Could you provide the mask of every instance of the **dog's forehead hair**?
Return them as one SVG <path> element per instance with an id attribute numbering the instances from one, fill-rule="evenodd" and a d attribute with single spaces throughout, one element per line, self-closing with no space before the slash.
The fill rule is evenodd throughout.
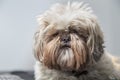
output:
<path id="1" fill-rule="evenodd" d="M 68 16 L 67 14 L 63 14 L 65 15 L 58 16 L 54 16 L 53 15 L 52 20 L 48 21 L 51 25 L 54 25 L 51 27 L 56 27 L 56 29 L 60 29 L 65 30 L 69 29 L 70 26 L 79 27 L 83 27 L 84 25 L 82 24 L 86 24 L 85 27 L 86 25 L 87 27 L 86 21 L 87 22 L 86 18 L 87 20 L 86 16 L 76 16 L 72 14 Z M 69 16 L 70 16 L 70 17 L 69 18 Z M 79 19 L 79 17 L 80 17 L 80 18 Z M 88 18 L 88 20 L 89 20 L 89 19 Z"/>
<path id="2" fill-rule="evenodd" d="M 86 30 L 87 28 L 88 27 L 83 25 L 80 23 L 75 22 L 77 23 L 74 22 L 71 22 L 67 25 L 63 24 L 65 23 L 61 24 L 62 23 L 58 24 L 52 25 L 52 29 L 57 30 L 55 31 L 59 31 L 62 32 L 60 31 L 65 32 L 69 32 L 71 30 Z M 48 31 L 49 31 L 49 30 L 48 29 Z"/>

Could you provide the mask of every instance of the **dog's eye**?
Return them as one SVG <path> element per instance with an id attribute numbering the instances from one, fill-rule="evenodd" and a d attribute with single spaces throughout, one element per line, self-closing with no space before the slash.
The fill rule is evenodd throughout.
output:
<path id="1" fill-rule="evenodd" d="M 79 35 L 80 39 L 81 38 L 86 42 L 88 38 L 88 35 L 80 34 Z"/>
<path id="2" fill-rule="evenodd" d="M 78 33 L 78 31 L 77 30 L 73 30 L 73 33 Z"/>
<path id="3" fill-rule="evenodd" d="M 73 33 L 77 34 L 80 33 L 76 30 L 74 29 L 70 32 Z"/>
<path id="4" fill-rule="evenodd" d="M 56 32 L 51 36 L 57 36 L 59 33 L 60 32 Z"/>

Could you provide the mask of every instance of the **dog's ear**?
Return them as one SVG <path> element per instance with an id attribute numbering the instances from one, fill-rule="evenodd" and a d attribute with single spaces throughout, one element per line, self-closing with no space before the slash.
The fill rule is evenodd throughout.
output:
<path id="1" fill-rule="evenodd" d="M 41 42 L 42 41 L 36 41 L 34 44 L 34 53 L 35 57 L 38 61 L 42 61 L 43 52 L 42 51 L 42 46 L 43 46 Z"/>
<path id="2" fill-rule="evenodd" d="M 94 61 L 98 61 L 103 53 L 104 53 L 103 45 L 104 41 L 103 38 L 103 34 L 96 19 L 95 20 L 91 20 L 91 22 L 93 23 L 89 24 L 89 28 L 88 29 L 89 35 L 88 39 L 87 44 L 91 52 L 91 56 L 93 57 Z"/>
<path id="3" fill-rule="evenodd" d="M 48 23 L 45 19 L 43 15 L 38 16 L 38 19 L 37 20 L 39 24 L 39 26 L 35 34 L 34 35 L 34 41 L 33 46 L 35 58 L 40 61 L 42 61 L 43 51 L 43 39 L 44 33 L 48 25 Z"/>

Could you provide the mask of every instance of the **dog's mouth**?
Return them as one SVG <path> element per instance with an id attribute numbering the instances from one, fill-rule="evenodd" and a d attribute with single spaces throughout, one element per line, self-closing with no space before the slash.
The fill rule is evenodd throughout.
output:
<path id="1" fill-rule="evenodd" d="M 64 48 L 71 48 L 70 44 L 68 43 L 64 44 L 62 44 L 61 46 L 62 50 Z"/>

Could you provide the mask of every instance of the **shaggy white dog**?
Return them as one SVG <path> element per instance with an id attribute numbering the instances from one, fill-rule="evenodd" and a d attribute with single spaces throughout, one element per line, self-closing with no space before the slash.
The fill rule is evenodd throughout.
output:
<path id="1" fill-rule="evenodd" d="M 35 38 L 34 49 L 36 59 L 37 59 L 35 67 L 35 80 L 120 80 L 120 67 L 119 60 L 115 57 L 114 57 L 104 50 L 104 46 L 103 45 L 104 43 L 103 34 L 100 28 L 96 17 L 92 12 L 91 8 L 84 4 L 76 2 L 72 3 L 68 3 L 67 5 L 62 4 L 58 4 L 54 5 L 51 9 L 47 11 L 42 15 L 40 15 L 38 19 L 39 25 L 40 26 L 35 34 Z"/>

